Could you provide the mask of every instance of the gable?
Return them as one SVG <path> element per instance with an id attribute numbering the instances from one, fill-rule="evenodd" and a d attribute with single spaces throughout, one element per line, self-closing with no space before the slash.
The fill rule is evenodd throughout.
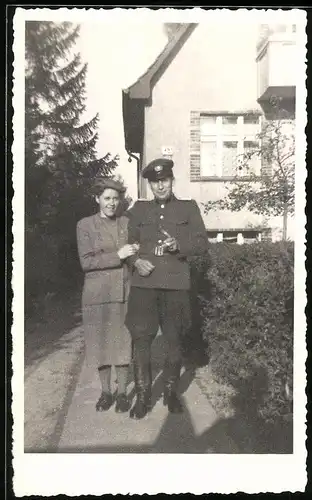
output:
<path id="1" fill-rule="evenodd" d="M 257 31 L 254 25 L 240 24 L 228 25 L 224 24 L 200 23 L 192 35 L 177 54 L 161 77 L 153 86 L 152 105 L 162 108 L 166 102 L 173 111 L 182 105 L 192 110 L 210 111 L 219 112 L 226 110 L 227 112 L 248 109 L 259 108 L 257 101 L 257 73 L 256 50 Z"/>
<path id="2" fill-rule="evenodd" d="M 161 77 L 178 53 L 197 25 L 198 24 L 182 24 L 176 31 L 163 50 L 153 63 L 141 77 L 132 85 L 122 91 L 122 102 L 125 142 L 125 148 L 127 152 L 137 153 L 141 153 L 143 149 L 144 129 L 144 107 L 151 104 L 151 100 L 153 87 Z"/>

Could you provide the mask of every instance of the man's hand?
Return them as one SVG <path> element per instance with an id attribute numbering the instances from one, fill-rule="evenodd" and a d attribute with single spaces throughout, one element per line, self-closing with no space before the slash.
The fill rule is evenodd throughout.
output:
<path id="1" fill-rule="evenodd" d="M 149 276 L 154 269 L 155 267 L 150 261 L 143 259 L 139 258 L 135 261 L 134 265 L 138 271 L 139 275 L 144 277 Z"/>
<path id="2" fill-rule="evenodd" d="M 179 249 L 179 244 L 175 237 L 169 237 L 163 242 L 166 247 L 168 251 L 173 253 L 178 251 Z"/>

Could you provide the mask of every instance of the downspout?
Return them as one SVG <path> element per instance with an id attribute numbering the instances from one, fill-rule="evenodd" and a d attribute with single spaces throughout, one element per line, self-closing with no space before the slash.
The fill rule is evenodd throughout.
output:
<path id="1" fill-rule="evenodd" d="M 137 164 L 137 193 L 138 199 L 141 198 L 140 181 L 140 158 L 128 150 L 126 150 L 129 156 L 128 161 L 130 163 L 132 162 L 132 158 L 134 158 L 136 160 Z"/>

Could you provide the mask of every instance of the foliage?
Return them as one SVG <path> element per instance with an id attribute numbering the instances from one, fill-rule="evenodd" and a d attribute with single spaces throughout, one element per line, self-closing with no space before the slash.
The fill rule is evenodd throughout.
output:
<path id="1" fill-rule="evenodd" d="M 262 124 L 262 129 L 256 138 L 259 146 L 237 157 L 237 173 L 231 182 L 230 180 L 227 187 L 227 195 L 222 199 L 205 203 L 205 213 L 211 210 L 219 209 L 224 210 L 239 211 L 245 208 L 250 211 L 264 216 L 284 216 L 284 240 L 287 236 L 287 216 L 294 214 L 295 174 L 295 145 L 294 122 L 290 113 L 282 108 L 276 98 L 271 101 L 273 110 L 272 116 Z M 262 169 L 261 173 L 253 171 L 251 161 L 254 157 L 261 160 Z"/>
<path id="2" fill-rule="evenodd" d="M 76 198 L 78 203 L 82 201 L 80 197 L 91 179 L 100 172 L 110 174 L 117 165 L 118 158 L 111 158 L 110 154 L 98 159 L 96 153 L 98 115 L 84 123 L 80 123 L 85 109 L 85 80 L 88 66 L 81 63 L 80 54 L 73 54 L 73 47 L 79 35 L 79 27 L 68 23 L 57 24 L 50 22 L 31 21 L 26 23 L 25 45 L 26 49 L 25 94 L 25 160 L 26 182 L 26 206 L 27 224 L 32 225 L 49 225 L 49 230 L 63 210 L 68 198 Z M 59 231 L 66 225 L 58 226 Z"/>
<path id="3" fill-rule="evenodd" d="M 169 40 L 174 37 L 174 36 L 178 30 L 182 25 L 181 23 L 164 23 L 164 29 L 167 36 Z"/>
<path id="4" fill-rule="evenodd" d="M 292 370 L 293 348 L 293 317 L 294 299 L 293 244 L 288 242 L 278 243 L 259 243 L 248 245 L 236 245 L 221 243 L 211 245 L 212 264 L 206 275 L 206 295 L 202 303 L 202 313 L 205 319 L 204 334 L 210 345 L 211 359 L 211 368 L 218 378 L 234 387 L 240 393 L 245 405 L 243 412 L 253 412 L 268 422 L 289 419 L 292 414 Z"/>
<path id="5" fill-rule="evenodd" d="M 85 113 L 87 65 L 81 62 L 80 54 L 75 52 L 75 43 L 79 34 L 79 26 L 64 22 L 59 24 L 51 22 L 28 21 L 25 28 L 25 149 L 26 215 L 25 219 L 26 233 L 26 279 L 28 290 L 26 297 L 31 297 L 33 293 L 46 293 L 53 286 L 61 285 L 62 277 L 67 276 L 72 279 L 79 271 L 76 244 L 76 224 L 79 219 L 93 213 L 95 207 L 94 202 L 89 195 L 89 187 L 94 177 L 100 175 L 111 176 L 118 165 L 119 158 L 108 153 L 102 158 L 97 157 L 96 148 L 98 137 L 97 129 L 99 117 L 97 115 L 87 121 L 83 121 Z M 37 269 L 41 269 L 41 281 Z"/>

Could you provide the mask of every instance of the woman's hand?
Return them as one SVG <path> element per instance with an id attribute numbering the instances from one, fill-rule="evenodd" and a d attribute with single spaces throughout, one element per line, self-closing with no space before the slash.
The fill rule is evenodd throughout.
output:
<path id="1" fill-rule="evenodd" d="M 136 244 L 127 244 L 120 248 L 117 253 L 120 259 L 123 260 L 133 255 L 138 252 L 139 248 L 139 245 L 135 243 Z"/>

